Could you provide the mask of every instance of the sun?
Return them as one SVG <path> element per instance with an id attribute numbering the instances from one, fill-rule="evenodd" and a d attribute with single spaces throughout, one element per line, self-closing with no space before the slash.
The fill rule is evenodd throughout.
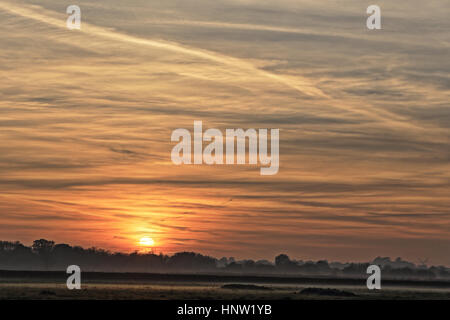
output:
<path id="1" fill-rule="evenodd" d="M 139 244 L 142 246 L 147 246 L 145 247 L 153 246 L 155 242 L 154 241 L 153 239 L 147 236 L 140 238 Z"/>

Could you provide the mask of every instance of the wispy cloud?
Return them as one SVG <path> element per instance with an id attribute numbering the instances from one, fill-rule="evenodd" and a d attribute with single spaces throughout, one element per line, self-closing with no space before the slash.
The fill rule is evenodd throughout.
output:
<path id="1" fill-rule="evenodd" d="M 400 256 L 412 260 L 425 255 L 435 263 L 450 263 L 445 249 L 449 247 L 449 108 L 448 19 L 441 1 L 413 1 L 414 5 L 381 1 L 384 29 L 375 34 L 365 30 L 365 8 L 356 0 L 341 8 L 338 2 L 296 1 L 227 1 L 151 2 L 131 1 L 113 6 L 106 2 L 80 1 L 83 19 L 81 32 L 65 29 L 65 5 L 53 0 L 12 2 L 0 0 L 0 199 L 0 239 L 30 241 L 38 237 L 121 250 L 133 250 L 138 237 L 150 234 L 163 251 L 198 250 L 218 256 L 240 251 L 244 257 L 268 258 L 282 250 L 297 258 L 371 259 L 375 255 Z M 205 128 L 280 128 L 280 174 L 262 179 L 253 166 L 174 166 L 170 161 L 170 134 L 174 128 L 192 128 L 193 120 L 202 120 Z"/>

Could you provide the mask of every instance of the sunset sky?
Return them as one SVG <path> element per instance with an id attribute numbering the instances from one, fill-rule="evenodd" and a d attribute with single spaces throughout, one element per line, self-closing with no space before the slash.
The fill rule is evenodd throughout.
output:
<path id="1" fill-rule="evenodd" d="M 35 239 L 44 238 L 71 244 L 129 252 L 140 249 L 139 242 L 142 237 L 152 238 L 156 252 L 194 251 L 219 257 L 270 259 L 283 252 L 296 259 L 366 261 L 378 256 L 400 257 L 414 262 L 428 257 L 429 263 L 450 265 L 450 2 L 441 0 L 375 1 L 382 9 L 382 30 L 366 29 L 366 8 L 374 1 L 256 0 L 132 0 L 124 1 L 0 0 L 0 240 L 18 240 L 28 245 Z M 175 166 L 171 161 L 171 132 L 179 127 L 192 131 L 194 119 L 203 121 L 203 128 L 280 128 L 280 167 L 278 175 L 261 176 L 257 165 L 204 166 Z M 81 30 L 66 29 L 66 7 L 73 4 L 81 6 Z"/>

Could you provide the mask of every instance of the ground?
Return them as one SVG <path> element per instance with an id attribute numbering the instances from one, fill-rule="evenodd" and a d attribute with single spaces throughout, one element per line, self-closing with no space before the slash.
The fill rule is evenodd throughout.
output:
<path id="1" fill-rule="evenodd" d="M 91 274 L 83 280 L 81 290 L 67 290 L 64 273 L 51 273 L 47 274 L 37 273 L 31 273 L 26 277 L 18 278 L 9 274 L 0 276 L 0 299 L 145 299 L 160 299 L 164 300 L 181 299 L 196 299 L 200 300 L 223 299 L 252 300 L 260 299 L 283 300 L 318 299 L 450 299 L 450 283 L 446 282 L 405 282 L 382 284 L 382 290 L 367 290 L 364 280 L 344 279 L 295 279 L 290 283 L 281 277 L 278 281 L 272 277 L 265 280 L 251 281 L 252 277 L 233 277 L 232 279 L 221 276 L 208 276 L 204 278 L 200 276 L 178 275 L 173 277 L 169 275 L 158 276 L 154 275 L 149 276 L 128 274 L 124 277 L 108 274 Z M 306 288 L 330 288 L 339 290 L 307 290 L 316 294 L 302 294 L 301 291 Z M 356 296 L 340 296 L 338 292 L 353 292 Z M 338 293 L 334 295 L 326 295 L 327 291 Z"/>

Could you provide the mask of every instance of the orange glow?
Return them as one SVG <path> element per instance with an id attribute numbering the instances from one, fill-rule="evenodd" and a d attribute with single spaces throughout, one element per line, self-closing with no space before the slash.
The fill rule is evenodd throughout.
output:
<path id="1" fill-rule="evenodd" d="M 145 236 L 147 237 L 142 237 L 139 242 L 140 245 L 142 246 L 149 247 L 154 245 L 154 240 L 152 238 Z"/>

